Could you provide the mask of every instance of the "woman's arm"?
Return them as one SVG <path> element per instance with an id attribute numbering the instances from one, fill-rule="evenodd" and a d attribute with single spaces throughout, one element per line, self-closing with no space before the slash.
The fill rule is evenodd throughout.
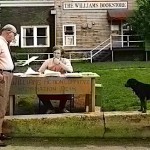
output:
<path id="1" fill-rule="evenodd" d="M 45 73 L 44 72 L 47 68 L 50 60 L 48 59 L 46 60 L 45 60 L 43 64 L 41 66 L 38 71 L 41 73 Z"/>
<path id="2" fill-rule="evenodd" d="M 69 59 L 65 59 L 64 57 L 64 62 L 61 62 L 60 60 L 59 64 L 65 71 L 69 72 L 73 72 L 73 68 Z"/>

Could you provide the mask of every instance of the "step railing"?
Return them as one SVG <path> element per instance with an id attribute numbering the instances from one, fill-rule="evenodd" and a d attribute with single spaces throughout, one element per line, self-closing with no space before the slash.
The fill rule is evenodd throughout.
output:
<path id="1" fill-rule="evenodd" d="M 91 50 L 87 50 L 85 51 L 86 50 L 78 51 L 80 50 L 72 52 L 68 52 L 69 56 L 69 59 L 73 61 L 76 60 L 90 60 L 91 64 L 93 61 L 93 57 L 94 57 L 102 51 L 102 50 L 110 48 L 112 51 L 111 38 L 110 36 L 109 38 L 104 41 L 97 46 Z M 76 58 L 73 57 L 76 56 Z"/>
<path id="2" fill-rule="evenodd" d="M 136 35 L 111 35 L 112 39 L 112 47 L 116 47 L 114 48 L 119 47 L 123 47 L 121 48 L 126 47 L 139 47 L 139 45 L 144 43 L 144 41 L 140 39 L 140 36 Z"/>
<path id="3" fill-rule="evenodd" d="M 111 37 L 109 37 L 109 38 L 105 40 L 105 41 L 100 44 L 95 48 L 92 50 L 91 51 L 91 64 L 93 60 L 93 56 L 94 57 L 97 55 L 103 50 L 109 49 L 112 50 L 112 43 L 111 45 L 112 41 L 111 43 Z M 97 52 L 94 52 L 95 51 Z"/>
<path id="4" fill-rule="evenodd" d="M 92 64 L 93 57 L 99 54 L 102 50 L 107 50 L 105 49 L 110 50 L 108 49 L 112 50 L 113 48 L 120 47 L 139 47 L 142 43 L 143 45 L 144 41 L 139 39 L 137 39 L 141 37 L 137 35 L 110 35 L 110 38 L 109 38 L 100 44 L 95 48 L 90 52 L 92 52 L 91 55 L 91 62 Z M 99 50 L 97 52 L 93 54 L 93 50 L 94 52 L 95 50 Z"/>
<path id="5" fill-rule="evenodd" d="M 93 62 L 93 58 L 97 55 L 103 50 L 111 50 L 116 47 L 129 47 L 138 46 L 139 44 L 145 42 L 142 40 L 135 40 L 140 36 L 134 35 L 110 35 L 110 37 L 91 50 L 87 50 L 75 51 L 66 52 L 66 53 L 71 61 L 77 61 L 90 60 L 91 64 Z M 42 62 L 49 58 L 51 58 L 53 57 L 53 53 L 17 53 L 17 55 L 24 55 L 27 57 L 24 59 L 20 59 L 16 60 L 19 62 L 23 62 L 27 60 L 33 56 L 39 56 L 39 58 L 33 61 L 40 62 Z M 44 54 L 45 55 L 47 55 L 46 59 L 43 59 Z"/>

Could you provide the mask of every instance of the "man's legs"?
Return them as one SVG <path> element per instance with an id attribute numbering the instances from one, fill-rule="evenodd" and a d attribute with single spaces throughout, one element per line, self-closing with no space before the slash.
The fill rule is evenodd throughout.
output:
<path id="1" fill-rule="evenodd" d="M 55 113 L 54 108 L 49 98 L 49 95 L 37 95 L 40 101 L 42 101 L 43 104 L 46 110 L 46 113 Z"/>
<path id="2" fill-rule="evenodd" d="M 67 99 L 63 100 L 60 100 L 59 109 L 62 110 L 64 109 L 67 101 Z"/>
<path id="3" fill-rule="evenodd" d="M 59 106 L 60 112 L 65 113 L 69 113 L 69 111 L 65 108 L 67 100 L 71 100 L 72 99 L 72 95 L 70 94 L 63 94 L 65 95 L 61 95 L 60 102 Z"/>
<path id="4" fill-rule="evenodd" d="M 69 112 L 65 107 L 66 103 L 68 99 L 71 100 L 71 96 L 73 95 L 67 94 L 61 94 L 57 95 L 58 94 L 54 95 L 37 95 L 38 97 L 42 102 L 47 110 L 47 113 L 55 113 L 54 108 L 51 103 L 50 100 L 50 99 L 53 100 L 60 100 L 59 107 L 60 112 L 64 113 Z"/>
<path id="5" fill-rule="evenodd" d="M 1 144 L 2 143 L 1 141 L 3 137 L 2 138 L 3 132 L 2 127 L 3 123 L 7 108 L 7 105 L 9 101 L 9 93 L 12 79 L 13 75 L 11 73 L 7 72 L 3 72 L 4 78 L 4 82 L 0 82 L 0 86 L 2 90 L 0 91 L 2 92 L 3 89 L 3 93 L 1 93 L 0 94 L 1 94 L 0 98 L 0 146 L 4 146 Z"/>

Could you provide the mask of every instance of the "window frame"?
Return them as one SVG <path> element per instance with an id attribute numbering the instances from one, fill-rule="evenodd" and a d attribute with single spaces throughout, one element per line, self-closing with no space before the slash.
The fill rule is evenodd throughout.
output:
<path id="1" fill-rule="evenodd" d="M 76 25 L 74 24 L 64 24 L 63 27 L 63 46 L 76 46 Z M 73 33 L 75 34 L 71 35 L 65 35 L 65 27 L 69 27 L 69 26 L 73 27 L 74 31 L 73 29 L 74 32 Z M 66 37 L 72 37 L 73 39 L 73 44 L 68 45 L 67 43 L 66 45 L 66 39 L 65 41 Z"/>
<path id="2" fill-rule="evenodd" d="M 36 25 L 34 26 L 21 26 L 21 48 L 34 48 L 45 47 L 49 47 L 50 45 L 50 27 L 47 25 Z M 33 45 L 29 45 L 28 47 L 28 45 L 24 45 L 24 37 L 25 37 L 27 36 L 24 36 L 23 31 L 24 29 L 28 29 L 26 28 L 33 28 Z M 38 39 L 37 34 L 37 29 L 40 28 L 45 28 L 46 30 L 45 40 L 47 40 L 47 44 L 45 45 L 38 45 L 37 42 L 37 37 Z"/>

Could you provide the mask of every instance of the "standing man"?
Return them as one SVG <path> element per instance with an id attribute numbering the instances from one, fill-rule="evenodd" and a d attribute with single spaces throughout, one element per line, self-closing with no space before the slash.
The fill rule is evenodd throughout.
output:
<path id="1" fill-rule="evenodd" d="M 7 24 L 1 29 L 0 42 L 0 147 L 6 146 L 6 144 L 2 141 L 8 139 L 8 137 L 2 133 L 2 127 L 3 123 L 7 108 L 7 105 L 9 101 L 9 93 L 12 79 L 13 75 L 14 64 L 13 63 L 9 49 L 9 43 L 13 41 L 14 40 L 17 33 L 17 32 L 16 28 L 12 25 L 11 24 Z"/>

